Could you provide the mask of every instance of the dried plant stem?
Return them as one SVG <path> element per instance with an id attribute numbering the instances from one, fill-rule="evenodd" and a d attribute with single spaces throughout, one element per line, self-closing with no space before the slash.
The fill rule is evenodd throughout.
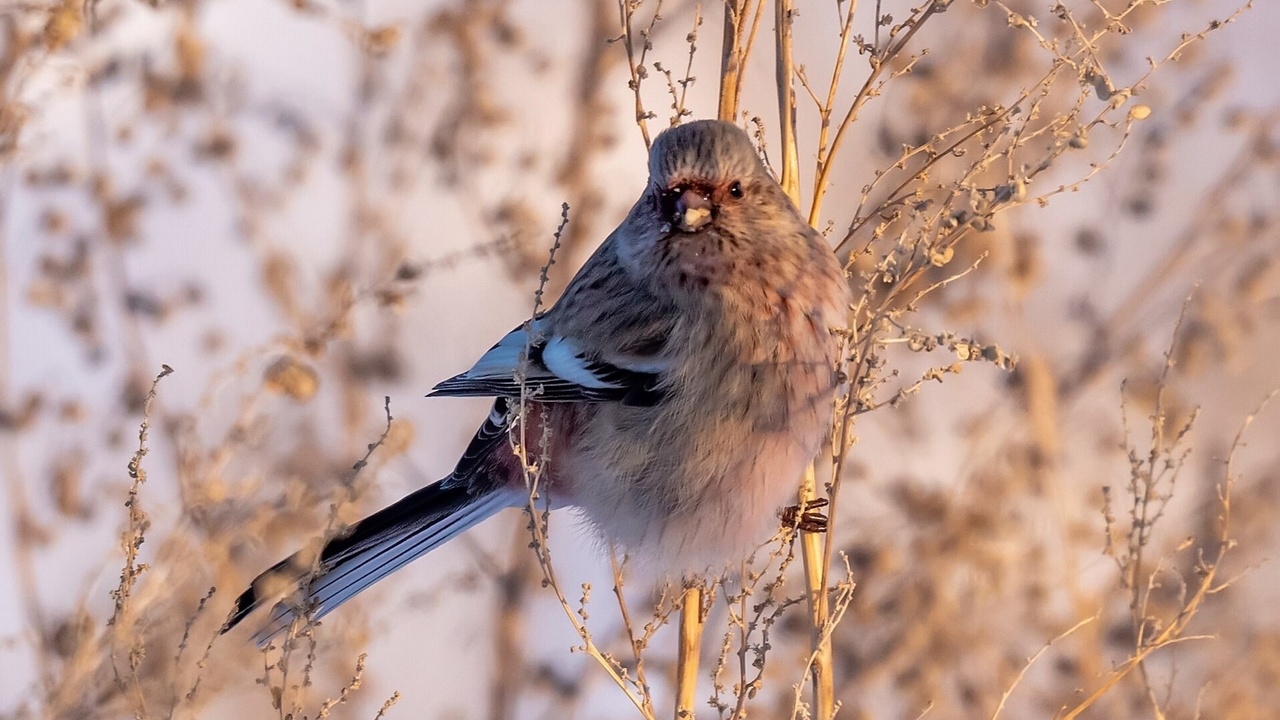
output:
<path id="1" fill-rule="evenodd" d="M 1031 657 L 1027 661 L 1018 673 L 1014 680 L 1004 692 L 995 710 L 992 714 L 991 720 L 997 720 L 1006 705 L 1009 698 L 1025 677 L 1031 668 L 1054 644 L 1070 636 L 1083 627 L 1097 620 L 1099 616 L 1095 614 L 1082 620 L 1047 642 Z"/>
<path id="2" fill-rule="evenodd" d="M 745 64 L 753 46 L 763 16 L 764 0 L 757 0 L 753 14 L 750 0 L 725 0 L 724 33 L 722 56 L 718 119 L 735 121 L 743 84 Z M 749 32 L 747 20 L 748 15 L 752 15 Z"/>
<path id="3" fill-rule="evenodd" d="M 825 533 L 800 530 L 800 536 L 812 625 L 811 631 L 812 671 L 816 718 L 826 720 L 833 717 L 835 709 L 832 655 L 827 626 L 829 614 L 827 599 L 825 565 L 830 556 Z M 799 208 L 799 158 L 795 124 L 795 99 L 792 79 L 795 73 L 792 51 L 792 21 L 794 9 L 792 0 L 775 0 L 777 58 L 776 69 L 781 137 L 781 170 L 780 185 L 795 205 Z M 816 473 L 812 461 L 806 468 L 800 485 L 798 506 L 803 512 L 817 496 Z"/>
<path id="4" fill-rule="evenodd" d="M 878 49 L 872 59 L 872 68 L 847 111 L 824 155 L 819 156 L 809 220 L 810 224 L 816 225 L 819 221 L 822 202 L 830 180 L 830 173 L 834 165 L 833 160 L 838 151 L 846 133 L 867 101 L 876 94 L 877 83 L 883 71 L 904 49 L 927 20 L 939 12 L 945 11 L 947 3 L 934 2 L 918 9 L 901 26 L 904 30 L 896 40 L 882 50 Z M 880 25 L 877 21 L 877 34 Z"/>
<path id="5" fill-rule="evenodd" d="M 855 11 L 858 5 L 857 0 L 850 0 L 841 27 L 837 56 L 832 68 L 832 77 L 825 102 L 819 105 L 820 128 L 817 146 L 817 154 L 819 158 L 826 157 L 830 133 L 831 118 L 835 104 L 837 91 L 851 37 L 851 33 Z M 810 223 L 816 222 L 816 216 L 811 216 Z"/>
<path id="6" fill-rule="evenodd" d="M 1175 637 L 1177 631 L 1172 625 L 1169 631 L 1161 634 L 1154 643 L 1136 654 L 1116 668 L 1106 679 L 1102 685 L 1071 711 L 1061 716 L 1063 720 L 1073 720 L 1079 716 L 1115 687 L 1121 680 L 1137 667 L 1151 654 L 1157 649 L 1188 641 L 1209 639 L 1213 636 L 1200 635 Z M 1195 600 L 1197 606 L 1203 598 L 1203 594 L 1198 591 Z"/>
<path id="7" fill-rule="evenodd" d="M 635 33 L 633 29 L 632 20 L 634 16 L 635 6 L 630 0 L 619 0 L 618 4 L 621 24 L 623 29 L 623 42 L 626 53 L 630 76 L 629 85 L 634 95 L 635 114 L 636 122 L 641 132 L 646 149 L 651 145 L 651 137 L 646 122 L 652 114 L 645 109 L 641 93 L 642 76 L 641 71 L 644 61 L 644 56 L 648 49 L 649 37 L 647 31 L 644 37 L 644 46 L 638 56 L 635 47 Z M 659 3 L 654 16 L 655 22 L 661 10 L 661 4 Z"/>
<path id="8" fill-rule="evenodd" d="M 623 590 L 624 585 L 623 564 L 619 563 L 616 549 L 611 546 L 609 556 L 614 582 L 614 593 L 618 603 L 620 615 L 628 642 L 631 648 L 635 663 L 636 681 L 642 691 L 642 696 L 648 702 L 651 697 L 650 688 L 646 673 L 643 653 L 648 640 L 648 635 L 637 637 Z"/>
<path id="9" fill-rule="evenodd" d="M 129 511 L 129 524 L 121 536 L 121 548 L 125 556 L 118 586 L 111 593 L 114 603 L 114 609 L 108 623 L 112 630 L 110 642 L 110 662 L 116 686 L 123 697 L 132 694 L 133 709 L 139 718 L 148 716 L 146 699 L 139 670 L 144 653 L 135 625 L 138 616 L 131 604 L 133 592 L 141 575 L 150 567 L 139 560 L 144 534 L 150 523 L 146 513 L 140 507 L 139 498 L 140 490 L 148 477 L 141 461 L 149 453 L 148 436 L 152 418 L 152 408 L 159 382 L 174 371 L 167 365 L 162 365 L 162 369 L 154 378 L 143 402 L 142 413 L 138 436 L 138 447 L 128 464 L 128 473 L 132 480 L 125 505 Z M 127 670 L 122 669 L 119 654 L 122 644 L 127 648 Z"/>
<path id="10" fill-rule="evenodd" d="M 688 89 L 694 80 L 693 73 L 693 63 L 697 48 L 696 42 L 698 30 L 702 26 L 701 4 L 694 4 L 694 14 L 691 32 L 686 36 L 689 44 L 689 51 L 683 78 L 680 82 L 681 87 L 679 97 L 675 99 L 675 114 L 673 121 L 677 123 L 684 117 L 693 113 L 687 109 L 686 100 Z"/>
<path id="11" fill-rule="evenodd" d="M 812 532 L 801 528 L 800 538 L 811 620 L 812 677 L 815 705 L 814 719 L 827 720 L 833 717 L 835 712 L 832 650 L 830 640 L 828 595 L 826 591 L 826 580 L 827 536 L 825 531 Z M 804 473 L 799 494 L 799 508 L 806 508 L 817 497 L 816 486 L 816 474 L 814 466 L 811 462 Z"/>
<path id="12" fill-rule="evenodd" d="M 806 678 L 813 672 L 815 688 L 821 688 L 825 684 L 830 690 L 815 693 L 816 712 L 809 712 L 802 702 L 803 680 L 795 685 L 795 697 L 791 718 L 795 720 L 800 717 L 827 720 L 833 718 L 838 707 L 834 701 L 834 687 L 831 679 L 823 681 L 816 676 L 823 667 L 822 656 L 827 655 L 826 668 L 830 669 L 830 643 L 831 635 L 842 620 L 849 606 L 855 586 L 852 580 L 852 572 L 845 556 L 845 578 L 834 587 L 834 602 L 830 600 L 826 592 L 821 593 L 822 601 L 821 606 L 827 614 L 821 626 L 816 628 L 813 642 L 814 648 L 805 662 Z"/>
<path id="13" fill-rule="evenodd" d="M 1138 637 L 1139 646 L 1131 656 L 1108 674 L 1100 686 L 1070 711 L 1061 715 L 1063 720 L 1073 720 L 1085 712 L 1134 670 L 1142 671 L 1145 660 L 1153 653 L 1163 648 L 1192 640 L 1213 639 L 1211 635 L 1184 635 L 1186 630 L 1209 597 L 1220 592 L 1230 585 L 1234 579 L 1219 580 L 1218 574 L 1227 553 L 1237 545 L 1232 536 L 1232 514 L 1231 491 L 1237 477 L 1235 469 L 1236 457 L 1245 435 L 1255 419 L 1278 393 L 1273 390 L 1243 421 L 1237 431 L 1226 457 L 1222 480 L 1219 484 L 1217 498 L 1220 509 L 1217 521 L 1217 535 L 1207 546 L 1211 552 L 1200 550 L 1195 562 L 1197 583 L 1176 614 L 1161 628 L 1152 627 L 1150 638 Z M 1154 574 L 1149 581 L 1149 587 L 1155 584 Z M 1157 705 L 1154 712 L 1161 713 Z"/>
<path id="14" fill-rule="evenodd" d="M 779 123 L 782 140 L 782 169 L 779 185 L 799 208 L 799 159 L 795 125 L 796 109 L 793 82 L 795 71 L 792 49 L 792 39 L 793 0 L 776 0 L 776 80 L 779 108 Z"/>
<path id="15" fill-rule="evenodd" d="M 677 686 L 675 710 L 675 718 L 693 718 L 695 714 L 696 695 L 701 643 L 705 622 L 703 596 L 704 592 L 702 584 L 690 583 L 685 587 L 680 616 L 677 669 Z"/>
<path id="16" fill-rule="evenodd" d="M 719 119 L 732 122 L 737 114 L 739 80 L 743 58 L 740 47 L 743 39 L 741 33 L 746 0 L 725 0 L 724 22 L 718 115 Z"/>
<path id="17" fill-rule="evenodd" d="M 525 423 L 521 422 L 518 429 L 519 441 L 513 449 L 530 476 L 530 494 L 526 510 L 529 517 L 529 528 L 533 536 L 533 543 L 543 577 L 544 585 L 552 590 L 560 606 L 583 642 L 579 649 L 593 659 L 609 676 L 612 681 L 621 689 L 643 717 L 651 720 L 655 717 L 648 698 L 633 692 L 630 680 L 624 676 L 615 660 L 596 646 L 585 623 L 564 594 L 554 570 L 547 541 L 546 525 L 549 508 L 538 506 L 539 494 L 536 472 L 537 459 L 526 452 Z"/>
<path id="18" fill-rule="evenodd" d="M 563 611 L 582 641 L 577 649 L 594 659 L 624 693 L 643 717 L 652 720 L 656 717 L 645 687 L 639 687 L 627 677 L 625 668 L 596 645 L 587 626 L 586 604 L 589 587 L 585 585 L 580 608 L 576 611 L 565 595 L 556 574 L 547 537 L 551 505 L 542 485 L 550 437 L 546 425 L 542 423 L 538 439 L 528 437 L 528 421 L 531 412 L 537 412 L 529 389 L 523 382 L 524 372 L 521 368 L 516 377 L 521 382 L 521 392 L 516 410 L 514 431 L 508 436 L 514 454 L 521 462 L 529 494 L 525 508 L 534 551 L 542 574 L 544 587 L 551 589 Z M 540 270 L 538 287 L 535 291 L 532 317 L 537 317 L 542 308 L 550 269 L 555 262 L 569 219 L 570 206 L 566 203 L 562 205 L 561 221 L 555 233 L 547 261 Z M 531 446 L 537 455 L 530 453 Z"/>

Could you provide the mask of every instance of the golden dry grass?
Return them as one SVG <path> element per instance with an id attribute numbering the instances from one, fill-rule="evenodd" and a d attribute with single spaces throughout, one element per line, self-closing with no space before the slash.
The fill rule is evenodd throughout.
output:
<path id="1" fill-rule="evenodd" d="M 558 26 L 519 2 L 468 0 L 395 10 L 363 2 L 301 0 L 232 8 L 201 0 L 14 3 L 0 14 L 0 217 L 4 217 L 0 327 L 0 451 L 9 520 L 6 660 L 5 717 L 418 716 L 454 708 L 458 717 L 615 717 L 1070 718 L 1267 718 L 1280 703 L 1280 627 L 1274 622 L 1277 468 L 1274 407 L 1280 209 L 1276 201 L 1278 107 L 1234 105 L 1225 44 L 1261 10 L 1140 0 L 765 3 L 592 0 Z M 463 688 L 384 663 L 364 648 L 385 635 L 424 657 L 459 651 L 395 632 L 408 611 L 373 595 L 265 653 L 218 631 L 234 593 L 269 561 L 371 510 L 404 481 L 425 482 L 412 449 L 455 452 L 468 430 L 407 407 L 440 369 L 423 358 L 455 351 L 445 340 L 507 321 L 463 317 L 443 297 L 474 291 L 469 303 L 547 304 L 640 185 L 642 148 L 667 123 L 717 114 L 747 126 L 798 205 L 847 260 L 857 297 L 848 324 L 847 392 L 834 409 L 838 432 L 795 511 L 736 583 L 707 582 L 694 591 L 632 587 L 615 556 L 611 595 L 565 571 L 575 531 L 532 498 L 505 545 L 463 540 L 467 569 L 445 577 L 423 602 L 466 593 L 466 611 L 437 622 L 468 627 L 489 668 Z M 568 625 L 587 662 L 534 646 L 546 624 Z M 226 17 L 280 29 L 261 47 L 226 32 Z M 536 488 L 538 438 L 516 439 Z"/>

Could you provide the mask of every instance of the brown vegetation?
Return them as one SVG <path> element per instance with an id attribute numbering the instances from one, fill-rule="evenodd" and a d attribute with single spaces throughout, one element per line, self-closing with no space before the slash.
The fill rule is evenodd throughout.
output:
<path id="1" fill-rule="evenodd" d="M 1275 620 L 1276 477 L 1275 408 L 1280 207 L 1276 199 L 1279 99 L 1229 88 L 1232 33 L 1275 9 L 1143 0 L 774 1 L 593 0 L 553 18 L 534 3 L 460 0 L 396 9 L 367 0 L 94 0 L 11 3 L 0 12 L 0 354 L 0 453 L 12 539 L 5 547 L 4 717 L 422 717 L 584 717 L 1267 718 L 1280 703 L 1280 627 Z M 431 588 L 408 598 L 380 589 L 262 653 L 240 634 L 217 635 L 233 594 L 270 561 L 443 472 L 480 415 L 415 398 L 556 292 L 643 182 L 642 149 L 665 124 L 718 113 L 751 129 L 783 186 L 847 260 L 856 298 L 848 327 L 848 391 L 833 408 L 837 431 L 775 538 L 743 567 L 744 580 L 655 589 L 626 584 L 625 560 L 585 570 L 582 534 L 538 503 L 538 438 L 515 438 L 533 489 L 527 514 L 499 520 L 387 583 Z"/>

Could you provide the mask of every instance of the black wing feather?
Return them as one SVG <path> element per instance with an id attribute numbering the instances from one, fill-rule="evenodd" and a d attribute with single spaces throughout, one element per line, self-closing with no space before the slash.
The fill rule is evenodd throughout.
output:
<path id="1" fill-rule="evenodd" d="M 527 398 L 541 402 L 619 402 L 635 406 L 652 406 L 662 399 L 660 374 L 626 369 L 600 360 L 584 363 L 583 368 L 604 383 L 615 386 L 602 388 L 585 386 L 555 375 L 544 363 L 542 353 L 545 345 L 541 343 L 530 346 L 525 366 L 523 387 Z M 426 397 L 483 397 L 518 398 L 522 395 L 522 385 L 513 374 L 510 378 L 490 376 L 476 377 L 463 373 L 439 383 Z"/>

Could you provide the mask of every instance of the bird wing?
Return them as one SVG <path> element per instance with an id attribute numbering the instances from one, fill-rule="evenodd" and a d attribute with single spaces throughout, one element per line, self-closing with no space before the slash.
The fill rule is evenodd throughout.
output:
<path id="1" fill-rule="evenodd" d="M 620 402 L 630 405 L 646 406 L 655 404 L 664 394 L 664 377 L 671 364 L 666 347 L 676 313 L 652 292 L 633 281 L 618 261 L 612 235 L 583 266 L 552 309 L 508 333 L 468 370 L 437 385 L 428 396 L 493 396 L 514 398 L 523 396 L 542 402 Z"/>
<path id="2" fill-rule="evenodd" d="M 563 335 L 547 335 L 541 332 L 539 319 L 513 330 L 482 356 L 470 369 L 436 385 L 427 397 L 458 396 L 520 397 L 524 388 L 525 397 L 542 402 L 621 401 L 629 404 L 646 405 L 656 401 L 660 394 L 659 381 L 665 363 L 649 358 L 606 359 L 598 354 L 585 351 L 577 341 Z"/>

